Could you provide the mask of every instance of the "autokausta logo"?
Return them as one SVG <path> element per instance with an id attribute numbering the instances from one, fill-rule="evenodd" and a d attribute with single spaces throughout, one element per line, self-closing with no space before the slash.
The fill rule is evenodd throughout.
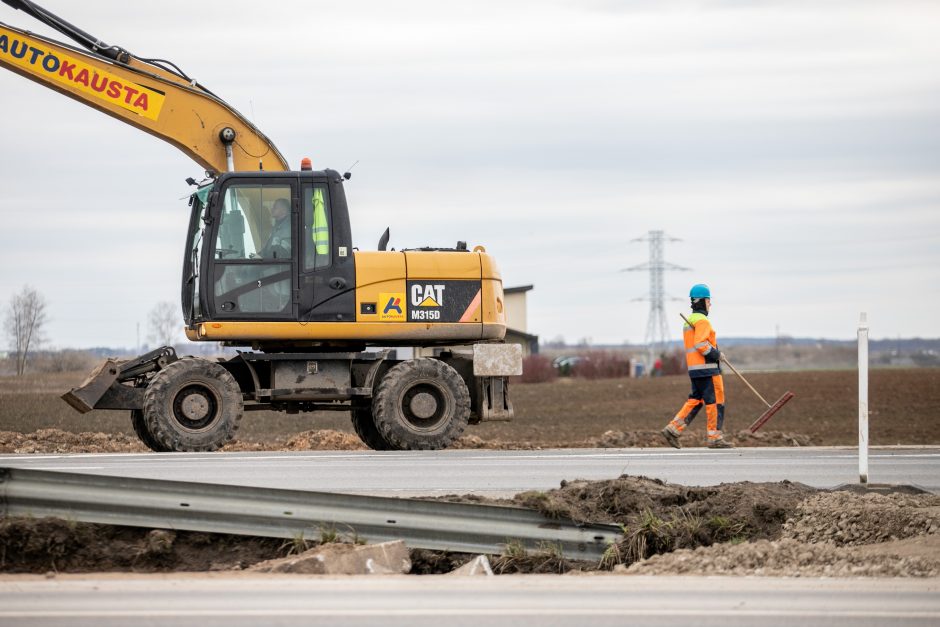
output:
<path id="1" fill-rule="evenodd" d="M 164 93 L 143 86 L 64 53 L 49 49 L 43 42 L 19 35 L 0 27 L 0 61 L 11 66 L 24 68 L 29 75 L 63 85 L 72 90 L 81 92 L 150 119 L 157 121 L 165 99 Z"/>
<path id="2" fill-rule="evenodd" d="M 400 305 L 402 299 L 394 297 L 390 297 L 387 303 L 384 308 L 383 313 L 387 314 L 393 311 L 399 314 L 403 313 Z"/>
<path id="3" fill-rule="evenodd" d="M 405 295 L 402 291 L 395 293 L 380 293 L 378 300 L 378 312 L 380 321 L 385 321 L 402 322 L 406 320 L 406 314 L 404 305 Z"/>

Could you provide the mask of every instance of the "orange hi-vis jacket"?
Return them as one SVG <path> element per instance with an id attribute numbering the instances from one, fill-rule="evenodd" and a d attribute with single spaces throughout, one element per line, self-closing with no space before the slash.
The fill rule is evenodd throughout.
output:
<path id="1" fill-rule="evenodd" d="M 683 324 L 683 336 L 686 353 L 686 360 L 689 376 L 693 378 L 712 376 L 720 374 L 720 369 L 717 363 L 706 362 L 705 356 L 717 347 L 716 335 L 706 315 L 696 312 L 687 317 L 692 326 Z"/>

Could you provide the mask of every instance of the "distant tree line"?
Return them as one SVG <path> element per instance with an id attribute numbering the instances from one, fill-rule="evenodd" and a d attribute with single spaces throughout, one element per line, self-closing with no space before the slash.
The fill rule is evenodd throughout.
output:
<path id="1" fill-rule="evenodd" d="M 13 296 L 4 311 L 4 334 L 9 352 L 9 360 L 18 376 L 22 376 L 47 339 L 48 307 L 45 297 L 34 287 L 26 285 Z M 182 338 L 181 332 L 182 322 L 179 309 L 166 300 L 156 304 L 148 314 L 148 339 L 156 346 L 177 346 Z M 48 362 L 52 354 L 63 363 L 58 365 L 67 370 L 73 369 L 96 351 L 69 350 L 45 351 L 41 353 L 44 362 Z M 203 353 L 216 351 L 220 348 L 214 344 L 210 347 L 201 347 Z M 41 369 L 46 371 L 55 370 L 55 364 L 43 363 Z"/>

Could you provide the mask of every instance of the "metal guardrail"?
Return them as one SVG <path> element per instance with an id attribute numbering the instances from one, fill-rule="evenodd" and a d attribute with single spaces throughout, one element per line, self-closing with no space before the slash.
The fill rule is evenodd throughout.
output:
<path id="1" fill-rule="evenodd" d="M 84 522 L 270 537 L 318 539 L 323 529 L 334 529 L 342 536 L 355 536 L 371 543 L 400 539 L 410 547 L 473 553 L 500 554 L 507 543 L 514 541 L 533 551 L 551 546 L 570 559 L 599 560 L 609 545 L 621 539 L 621 529 L 614 525 L 578 525 L 570 521 L 546 518 L 534 510 L 513 507 L 408 499 L 120 477 L 0 467 L 0 515 L 10 516 L 57 517 Z"/>

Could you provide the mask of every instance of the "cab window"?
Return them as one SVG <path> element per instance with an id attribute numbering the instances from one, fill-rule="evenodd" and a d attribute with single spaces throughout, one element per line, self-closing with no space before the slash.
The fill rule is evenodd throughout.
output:
<path id="1" fill-rule="evenodd" d="M 223 192 L 221 212 L 216 241 L 213 275 L 214 288 L 213 293 L 215 315 L 243 316 L 247 315 L 290 316 L 293 312 L 293 276 L 292 189 L 290 184 L 246 183 L 229 185 Z"/>
<path id="2" fill-rule="evenodd" d="M 291 194 L 289 186 L 262 185 L 232 185 L 226 189 L 215 252 L 218 260 L 289 260 L 291 256 L 292 241 L 291 222 Z"/>

